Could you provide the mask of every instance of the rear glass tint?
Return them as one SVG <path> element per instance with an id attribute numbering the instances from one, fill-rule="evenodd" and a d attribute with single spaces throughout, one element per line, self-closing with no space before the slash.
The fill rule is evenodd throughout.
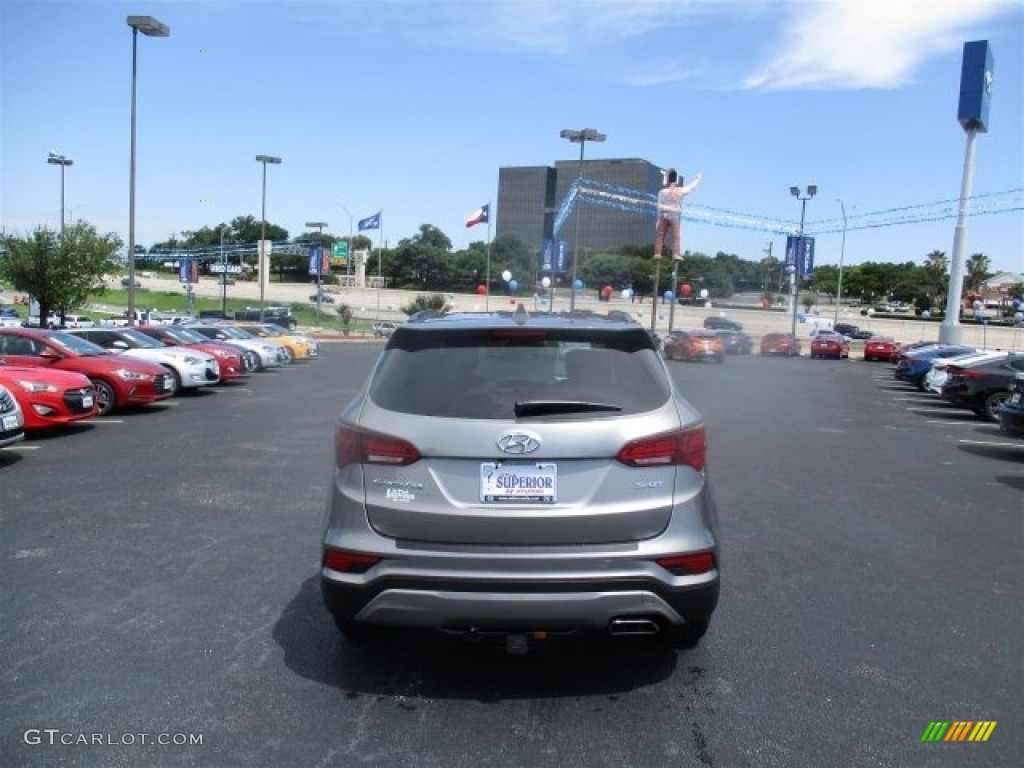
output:
<path id="1" fill-rule="evenodd" d="M 637 333 L 545 328 L 472 329 L 416 331 L 394 336 L 383 355 L 370 387 L 370 398 L 380 407 L 403 413 L 454 418 L 513 419 L 517 402 L 601 403 L 615 408 L 597 413 L 564 409 L 556 418 L 599 417 L 647 412 L 664 404 L 670 398 L 670 386 L 661 362 L 641 328 Z"/>

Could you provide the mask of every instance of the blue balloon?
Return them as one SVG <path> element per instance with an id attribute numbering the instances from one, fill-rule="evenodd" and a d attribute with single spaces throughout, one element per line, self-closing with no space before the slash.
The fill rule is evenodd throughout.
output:
<path id="1" fill-rule="evenodd" d="M 666 290 L 663 295 L 664 299 L 667 301 L 671 301 L 674 297 L 674 293 L 670 290 Z"/>
<path id="2" fill-rule="evenodd" d="M 518 288 L 518 284 L 517 280 L 513 279 L 509 281 L 508 286 L 510 292 L 516 292 Z"/>
<path id="3" fill-rule="evenodd" d="M 1022 304 L 1021 300 L 1018 298 L 1019 299 L 1014 299 L 1012 304 L 1014 309 L 1018 310 L 1021 308 Z"/>
<path id="4" fill-rule="evenodd" d="M 574 289 L 579 290 L 583 288 L 584 284 L 582 280 L 580 279 L 576 279 L 573 284 Z"/>

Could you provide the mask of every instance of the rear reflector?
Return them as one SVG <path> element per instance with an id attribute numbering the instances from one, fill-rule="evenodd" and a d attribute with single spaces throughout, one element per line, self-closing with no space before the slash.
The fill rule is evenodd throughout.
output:
<path id="1" fill-rule="evenodd" d="M 713 553 L 709 552 L 672 556 L 657 559 L 656 562 L 664 569 L 675 575 L 695 575 L 709 572 L 715 568 L 715 562 Z"/>
<path id="2" fill-rule="evenodd" d="M 380 557 L 359 553 L 336 550 L 328 550 L 324 557 L 324 567 L 344 573 L 363 573 L 381 561 Z"/>
<path id="3" fill-rule="evenodd" d="M 365 430 L 349 425 L 342 424 L 336 427 L 335 438 L 336 464 L 339 469 L 351 464 L 369 464 L 395 466 L 405 466 L 417 462 L 421 457 L 415 446 L 405 440 Z"/>
<path id="4" fill-rule="evenodd" d="M 619 461 L 630 466 L 642 467 L 653 466 L 669 466 L 673 465 L 688 466 L 699 471 L 704 470 L 706 459 L 706 437 L 703 425 L 630 442 L 621 449 L 617 457 Z"/>

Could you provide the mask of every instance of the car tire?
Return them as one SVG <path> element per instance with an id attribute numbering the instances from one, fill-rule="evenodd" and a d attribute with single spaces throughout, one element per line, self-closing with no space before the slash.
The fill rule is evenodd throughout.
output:
<path id="1" fill-rule="evenodd" d="M 97 416 L 105 416 L 110 414 L 116 407 L 116 396 L 113 387 L 102 379 L 94 378 L 91 381 L 96 390 L 96 400 L 98 408 Z"/>
<path id="2" fill-rule="evenodd" d="M 667 640 L 673 648 L 686 650 L 695 648 L 706 633 L 710 624 L 710 617 L 699 617 L 688 621 L 684 624 L 669 627 L 667 633 Z"/>
<path id="3" fill-rule="evenodd" d="M 984 401 L 984 405 L 983 414 L 989 421 L 998 422 L 999 420 L 998 412 L 1001 405 L 1009 399 L 1010 394 L 1009 390 L 1005 391 L 1000 391 L 989 394 Z"/>
<path id="4" fill-rule="evenodd" d="M 165 368 L 172 378 L 174 383 L 172 392 L 172 396 L 177 396 L 180 392 L 182 387 L 181 376 L 175 369 L 169 366 L 165 366 Z"/>
<path id="5" fill-rule="evenodd" d="M 288 347 L 284 347 L 285 364 L 289 365 L 295 362 L 295 356 L 293 351 Z"/>

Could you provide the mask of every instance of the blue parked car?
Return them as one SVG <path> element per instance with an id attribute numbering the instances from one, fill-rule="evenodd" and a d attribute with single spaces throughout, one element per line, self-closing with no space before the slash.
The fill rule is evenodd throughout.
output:
<path id="1" fill-rule="evenodd" d="M 931 368 L 933 359 L 954 357 L 978 351 L 975 347 L 959 345 L 949 345 L 927 348 L 918 352 L 913 352 L 900 359 L 893 375 L 897 380 L 904 381 L 913 385 L 922 391 L 926 391 L 925 378 Z"/>

